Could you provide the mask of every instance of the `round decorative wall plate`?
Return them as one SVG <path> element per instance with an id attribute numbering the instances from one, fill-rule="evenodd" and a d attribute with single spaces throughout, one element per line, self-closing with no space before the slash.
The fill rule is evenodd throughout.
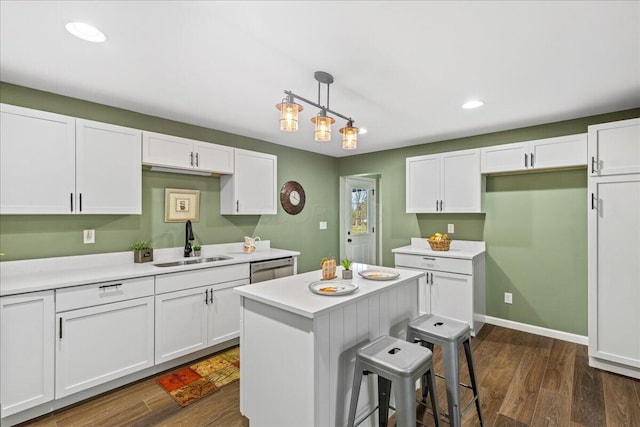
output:
<path id="1" fill-rule="evenodd" d="M 304 207 L 306 199 L 303 187 L 297 181 L 289 181 L 284 183 L 280 192 L 280 201 L 283 208 L 286 212 L 292 215 L 295 215 L 301 212 Z"/>

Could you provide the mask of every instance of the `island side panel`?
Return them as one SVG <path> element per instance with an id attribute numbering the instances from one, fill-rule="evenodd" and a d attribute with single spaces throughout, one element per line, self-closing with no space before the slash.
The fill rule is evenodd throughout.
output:
<path id="1" fill-rule="evenodd" d="M 242 412 L 250 421 L 252 427 L 295 426 L 314 426 L 314 345 L 312 320 L 247 298 L 243 298 L 242 311 L 241 374 Z"/>

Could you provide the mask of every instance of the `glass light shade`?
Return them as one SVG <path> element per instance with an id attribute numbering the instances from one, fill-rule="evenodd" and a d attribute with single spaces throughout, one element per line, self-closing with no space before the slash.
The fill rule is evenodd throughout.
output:
<path id="1" fill-rule="evenodd" d="M 326 116 L 324 112 L 320 112 L 317 116 L 311 119 L 315 126 L 315 141 L 325 142 L 330 141 L 331 137 L 331 125 L 336 121 L 333 118 Z"/>
<path id="2" fill-rule="evenodd" d="M 276 105 L 276 107 L 280 112 L 280 130 L 288 132 L 294 132 L 298 130 L 298 112 L 303 110 L 302 106 L 292 101 L 290 102 L 285 98 L 281 103 Z"/>
<path id="3" fill-rule="evenodd" d="M 357 148 L 357 136 L 359 131 L 357 127 L 353 127 L 352 123 L 348 121 L 347 125 L 339 130 L 343 135 L 342 149 L 348 149 L 348 150 Z"/>

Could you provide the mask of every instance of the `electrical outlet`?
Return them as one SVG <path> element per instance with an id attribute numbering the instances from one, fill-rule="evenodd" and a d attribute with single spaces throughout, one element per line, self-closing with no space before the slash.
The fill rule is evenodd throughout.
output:
<path id="1" fill-rule="evenodd" d="M 447 233 L 452 233 L 450 234 L 454 233 L 454 224 L 448 224 L 448 229 Z"/>
<path id="2" fill-rule="evenodd" d="M 506 292 L 504 294 L 504 303 L 508 304 L 512 304 L 512 293 Z"/>
<path id="3" fill-rule="evenodd" d="M 323 221 L 319 222 L 319 229 L 322 230 L 326 230 L 327 228 L 327 223 L 326 221 Z"/>
<path id="4" fill-rule="evenodd" d="M 85 229 L 83 233 L 83 240 L 84 244 L 91 244 L 95 243 L 95 230 L 93 229 Z"/>

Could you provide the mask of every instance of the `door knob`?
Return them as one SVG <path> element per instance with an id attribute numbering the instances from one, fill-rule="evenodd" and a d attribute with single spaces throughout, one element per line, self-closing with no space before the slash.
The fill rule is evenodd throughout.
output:
<path id="1" fill-rule="evenodd" d="M 352 239 L 350 238 L 346 240 L 348 241 L 346 242 L 351 243 L 352 241 Z"/>

